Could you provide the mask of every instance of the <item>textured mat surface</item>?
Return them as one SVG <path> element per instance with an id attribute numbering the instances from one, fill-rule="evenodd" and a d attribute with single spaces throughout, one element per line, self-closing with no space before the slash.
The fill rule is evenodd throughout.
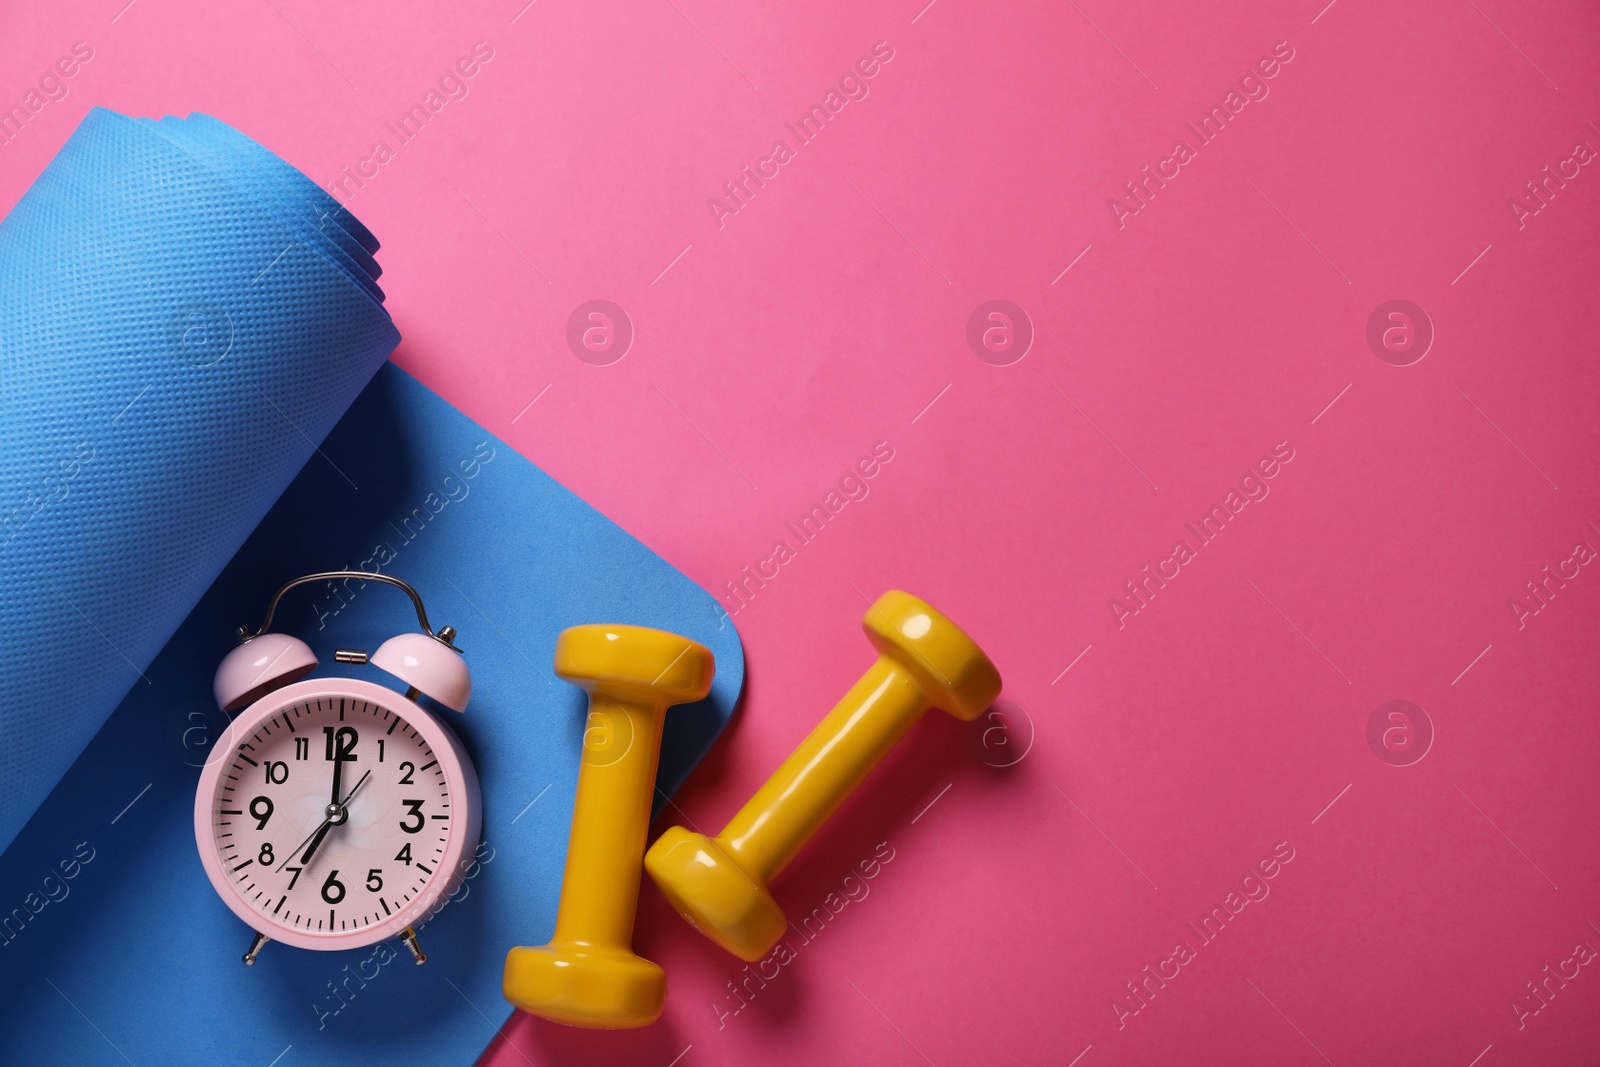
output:
<path id="1" fill-rule="evenodd" d="M 713 649 L 718 672 L 707 700 L 669 712 L 658 783 L 665 795 L 677 787 L 727 722 L 741 689 L 745 668 L 738 635 L 711 595 L 392 363 L 382 369 L 146 672 L 152 684 L 136 686 L 5 855 L 0 857 L 0 901 L 25 903 L 21 918 L 0 913 L 0 957 L 6 973 L 48 977 L 16 984 L 0 1001 L 0 1059 L 7 1063 L 100 1063 L 118 1059 L 107 1040 L 139 1064 L 269 1063 L 292 1044 L 295 1065 L 470 1063 L 507 1013 L 499 991 L 501 961 L 511 944 L 543 944 L 553 931 L 585 716 L 584 694 L 549 672 L 555 637 L 570 624 L 606 620 L 657 626 L 690 635 Z M 199 865 L 191 818 L 198 768 L 224 720 L 211 701 L 210 676 L 240 622 L 258 624 L 267 599 L 285 577 L 341 566 L 377 566 L 418 586 L 434 626 L 455 625 L 475 682 L 467 713 L 449 716 L 480 772 L 485 816 L 479 860 L 450 904 L 418 931 L 430 962 L 418 969 L 394 943 L 326 954 L 269 945 L 253 969 L 239 963 L 250 933 L 217 897 Z M 417 626 L 408 599 L 391 589 L 310 587 L 288 595 L 273 626 L 308 639 L 329 674 L 335 647 L 373 648 L 388 635 Z M 361 675 L 387 685 L 382 673 L 362 666 Z M 104 1033 L 81 1024 L 79 1009 Z"/>
<path id="2" fill-rule="evenodd" d="M 322 190 L 259 145 L 214 119 L 134 120 L 95 108 L 0 225 L 0 694 L 0 850 L 4 849 L 131 686 L 149 686 L 148 667 L 164 643 L 397 343 L 399 336 L 380 302 L 372 236 Z"/>

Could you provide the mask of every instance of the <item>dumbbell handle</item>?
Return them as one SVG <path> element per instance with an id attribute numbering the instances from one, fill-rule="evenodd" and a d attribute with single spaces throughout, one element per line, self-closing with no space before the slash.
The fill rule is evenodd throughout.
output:
<path id="1" fill-rule="evenodd" d="M 657 764 L 666 707 L 630 701 L 599 691 L 590 694 L 589 712 L 554 940 L 624 945 L 631 943 Z M 610 729 L 625 749 L 619 756 L 604 748 L 586 743 L 589 729 Z M 591 891 L 594 884 L 614 886 L 614 893 L 602 894 Z"/>
<path id="2" fill-rule="evenodd" d="M 717 841 L 745 870 L 765 880 L 777 874 L 930 706 L 928 695 L 914 677 L 890 657 L 881 655 L 727 825 Z"/>

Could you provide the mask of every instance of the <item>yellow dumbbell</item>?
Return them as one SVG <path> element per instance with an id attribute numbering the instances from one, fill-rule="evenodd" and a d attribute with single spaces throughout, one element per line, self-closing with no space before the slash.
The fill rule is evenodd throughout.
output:
<path id="1" fill-rule="evenodd" d="M 679 635 L 637 626 L 587 625 L 566 629 L 558 638 L 554 659 L 555 673 L 589 692 L 589 711 L 554 939 L 543 947 L 513 947 L 507 955 L 503 980 L 504 998 L 522 1010 L 569 1025 L 602 1028 L 647 1026 L 661 1014 L 667 985 L 662 968 L 632 952 L 631 942 L 665 712 L 669 706 L 705 698 L 714 674 L 714 655 L 705 647 Z"/>
<path id="2" fill-rule="evenodd" d="M 863 628 L 880 657 L 714 839 L 675 826 L 664 833 L 645 855 L 645 868 L 676 909 L 693 925 L 729 951 L 748 961 L 758 961 L 776 944 L 788 924 L 767 885 L 929 707 L 939 707 L 966 721 L 976 720 L 997 697 L 1002 684 L 995 666 L 976 644 L 950 620 L 922 600 L 894 589 L 879 598 L 863 618 Z"/>

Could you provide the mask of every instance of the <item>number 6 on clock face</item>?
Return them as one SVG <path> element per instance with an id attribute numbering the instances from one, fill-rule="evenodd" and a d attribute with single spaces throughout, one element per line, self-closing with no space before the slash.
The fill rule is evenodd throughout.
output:
<path id="1" fill-rule="evenodd" d="M 362 947 L 400 934 L 422 963 L 413 928 L 458 886 L 480 834 L 479 789 L 473 766 L 451 729 L 413 699 L 422 691 L 449 707 L 464 707 L 471 683 L 447 628 L 434 635 L 413 592 L 425 633 L 400 635 L 385 643 L 369 661 L 411 685 L 405 695 L 366 680 L 343 678 L 295 680 L 316 665 L 308 647 L 287 636 L 259 631 L 233 650 L 218 671 L 217 696 L 226 710 L 248 704 L 217 743 L 203 770 L 196 797 L 195 828 L 202 865 L 226 906 L 258 933 L 245 962 L 270 938 L 298 948 L 329 950 Z"/>

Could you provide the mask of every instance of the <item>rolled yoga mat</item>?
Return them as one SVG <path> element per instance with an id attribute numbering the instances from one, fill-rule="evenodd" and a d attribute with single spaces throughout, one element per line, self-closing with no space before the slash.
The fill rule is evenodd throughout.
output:
<path id="1" fill-rule="evenodd" d="M 89 444 L 75 466 L 47 468 L 55 492 L 0 550 L 0 763 L 5 821 L 0 869 L 0 1063 L 438 1067 L 472 1062 L 506 1017 L 500 967 L 510 945 L 543 943 L 552 935 L 587 723 L 586 694 L 552 675 L 551 656 L 563 628 L 608 620 L 670 629 L 708 645 L 717 661 L 709 698 L 669 714 L 657 780 L 659 809 L 729 723 L 745 677 L 739 635 L 714 597 L 396 365 L 377 366 L 397 339 L 377 301 L 369 235 L 283 164 L 211 119 L 148 126 L 95 111 L 0 230 L 0 466 L 9 480 L 57 457 L 47 446 Z M 458 892 L 417 928 L 430 962 L 418 969 L 394 940 L 348 951 L 316 952 L 269 944 L 253 968 L 240 961 L 252 933 L 214 892 L 197 855 L 192 816 L 198 769 L 228 720 L 215 706 L 211 677 L 240 623 L 257 623 L 273 590 L 297 574 L 360 565 L 414 582 L 434 623 L 454 626 L 474 679 L 468 712 L 447 714 L 479 771 L 484 833 Z M 292 592 L 275 614 L 275 628 L 305 638 L 323 661 L 317 675 L 351 673 L 392 682 L 374 668 L 335 663 L 335 649 L 369 648 L 418 624 L 406 597 L 328 583 Z"/>
<path id="2" fill-rule="evenodd" d="M 207 115 L 137 121 L 96 107 L 0 225 L 0 852 L 6 847 L 130 689 L 145 684 L 149 664 L 400 340 L 378 289 L 374 236 L 312 181 L 250 139 Z"/>

